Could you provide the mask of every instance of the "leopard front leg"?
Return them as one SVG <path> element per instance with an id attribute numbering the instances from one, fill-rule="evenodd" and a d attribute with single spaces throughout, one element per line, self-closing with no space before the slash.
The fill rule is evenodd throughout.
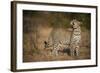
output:
<path id="1" fill-rule="evenodd" d="M 76 56 L 79 56 L 79 46 L 76 46 L 75 51 L 76 52 Z"/>

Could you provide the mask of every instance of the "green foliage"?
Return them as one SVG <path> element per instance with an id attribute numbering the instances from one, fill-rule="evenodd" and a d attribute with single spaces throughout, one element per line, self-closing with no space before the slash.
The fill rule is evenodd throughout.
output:
<path id="1" fill-rule="evenodd" d="M 72 13 L 72 18 L 76 18 L 78 20 L 82 23 L 81 26 L 82 27 L 84 27 L 89 30 L 91 29 L 91 17 L 90 13 Z"/>

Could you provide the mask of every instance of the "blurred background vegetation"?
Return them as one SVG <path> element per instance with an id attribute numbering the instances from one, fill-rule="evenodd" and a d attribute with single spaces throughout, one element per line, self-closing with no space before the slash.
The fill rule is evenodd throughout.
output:
<path id="1" fill-rule="evenodd" d="M 70 21 L 74 18 L 75 18 L 81 22 L 82 22 L 81 26 L 83 27 L 81 28 L 85 28 L 89 30 L 90 30 L 91 24 L 90 26 L 91 22 L 91 17 L 90 13 L 78 13 L 64 12 L 59 12 L 45 11 L 34 11 L 24 10 L 23 13 L 23 20 L 24 24 L 23 22 L 24 26 L 24 29 L 23 27 L 24 32 L 29 32 L 33 30 L 31 27 L 38 27 L 39 24 L 39 27 L 41 23 L 42 26 L 50 26 L 54 28 L 63 27 L 64 28 L 68 28 L 70 25 Z"/>

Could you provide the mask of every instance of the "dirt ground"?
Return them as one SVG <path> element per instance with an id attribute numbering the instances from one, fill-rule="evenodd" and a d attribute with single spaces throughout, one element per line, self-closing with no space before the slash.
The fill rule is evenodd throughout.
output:
<path id="1" fill-rule="evenodd" d="M 50 53 L 50 52 L 45 51 L 47 50 L 39 50 L 42 52 L 38 53 L 33 53 L 30 51 L 31 52 L 26 52 L 24 55 L 24 62 L 33 62 L 46 61 L 55 61 L 60 60 L 58 61 L 65 60 L 79 60 L 90 59 L 90 52 L 89 48 L 86 48 L 84 47 L 80 49 L 80 55 L 78 56 L 71 56 L 67 53 L 61 53 L 57 56 L 55 56 L 51 54 Z"/>

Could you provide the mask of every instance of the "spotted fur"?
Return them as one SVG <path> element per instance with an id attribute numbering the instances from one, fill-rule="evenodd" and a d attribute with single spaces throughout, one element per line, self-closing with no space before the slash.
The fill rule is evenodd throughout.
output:
<path id="1" fill-rule="evenodd" d="M 70 46 L 71 56 L 76 56 L 74 55 L 79 56 L 79 50 L 81 38 L 81 29 L 80 25 L 81 23 L 75 19 L 74 18 L 71 22 L 71 23 L 73 30 L 72 32 Z"/>

